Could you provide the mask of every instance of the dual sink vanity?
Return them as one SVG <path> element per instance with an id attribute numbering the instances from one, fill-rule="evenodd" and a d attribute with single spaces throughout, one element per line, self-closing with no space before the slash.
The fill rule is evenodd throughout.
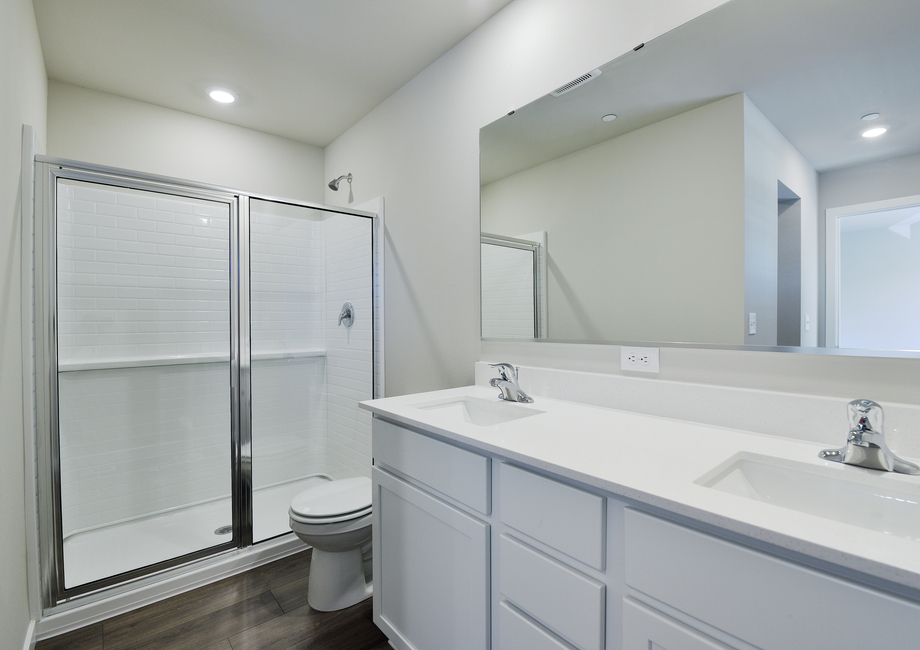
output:
<path id="1" fill-rule="evenodd" d="M 642 650 L 920 648 L 920 477 L 863 469 L 819 459 L 822 444 L 544 398 L 528 404 L 500 401 L 494 388 L 475 386 L 364 402 L 361 406 L 373 412 L 374 618 L 397 650 Z"/>

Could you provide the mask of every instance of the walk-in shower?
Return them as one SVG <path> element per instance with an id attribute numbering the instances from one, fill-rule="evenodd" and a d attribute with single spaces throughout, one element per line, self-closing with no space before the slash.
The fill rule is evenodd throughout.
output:
<path id="1" fill-rule="evenodd" d="M 282 200 L 90 165 L 41 158 L 36 162 L 35 333 L 39 530 L 43 607 L 48 611 L 63 603 L 219 554 L 245 549 L 288 533 L 287 509 L 294 494 L 319 481 L 370 474 L 370 420 L 356 403 L 374 397 L 374 214 Z M 344 303 L 351 304 L 351 326 L 338 322 Z"/>

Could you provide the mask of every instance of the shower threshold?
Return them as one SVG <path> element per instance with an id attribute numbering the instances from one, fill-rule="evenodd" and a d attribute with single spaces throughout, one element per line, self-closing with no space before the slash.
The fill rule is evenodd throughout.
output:
<path id="1" fill-rule="evenodd" d="M 65 588 L 71 588 L 171 559 L 229 541 L 231 535 L 221 531 L 231 524 L 231 499 L 225 498 L 174 510 L 159 515 L 131 520 L 70 535 L 64 541 Z M 290 532 L 288 510 L 292 499 L 300 491 L 329 479 L 319 476 L 306 478 L 253 490 L 253 541 L 259 542 Z"/>

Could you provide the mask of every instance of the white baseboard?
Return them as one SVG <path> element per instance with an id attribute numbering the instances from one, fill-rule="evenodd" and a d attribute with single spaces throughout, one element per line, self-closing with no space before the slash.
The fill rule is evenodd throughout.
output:
<path id="1" fill-rule="evenodd" d="M 23 644 L 23 650 L 34 650 L 36 642 L 35 634 L 37 625 L 37 620 L 31 620 L 28 626 Z"/>

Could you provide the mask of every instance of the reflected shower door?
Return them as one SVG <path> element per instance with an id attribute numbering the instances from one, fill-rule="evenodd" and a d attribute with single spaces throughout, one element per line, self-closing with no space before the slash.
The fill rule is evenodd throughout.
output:
<path id="1" fill-rule="evenodd" d="M 358 401 L 373 398 L 372 219 L 281 202 L 251 199 L 249 209 L 250 253 L 252 514 L 253 542 L 258 542 L 289 532 L 288 511 L 292 498 L 303 489 L 331 479 L 370 474 L 370 414 L 358 409 Z M 338 320 L 345 302 L 353 305 L 354 320 L 350 326 Z"/>
<path id="2" fill-rule="evenodd" d="M 517 240 L 484 235 L 481 244 L 481 336 L 487 338 L 516 338 L 531 339 L 540 337 L 538 313 L 538 246 Z"/>
<path id="3" fill-rule="evenodd" d="M 58 487 L 60 583 L 66 591 L 120 575 L 122 580 L 139 570 L 235 543 L 233 533 L 230 372 L 231 332 L 230 242 L 232 205 L 229 200 L 211 200 L 102 182 L 56 178 L 56 209 L 58 450 L 61 476 Z"/>

